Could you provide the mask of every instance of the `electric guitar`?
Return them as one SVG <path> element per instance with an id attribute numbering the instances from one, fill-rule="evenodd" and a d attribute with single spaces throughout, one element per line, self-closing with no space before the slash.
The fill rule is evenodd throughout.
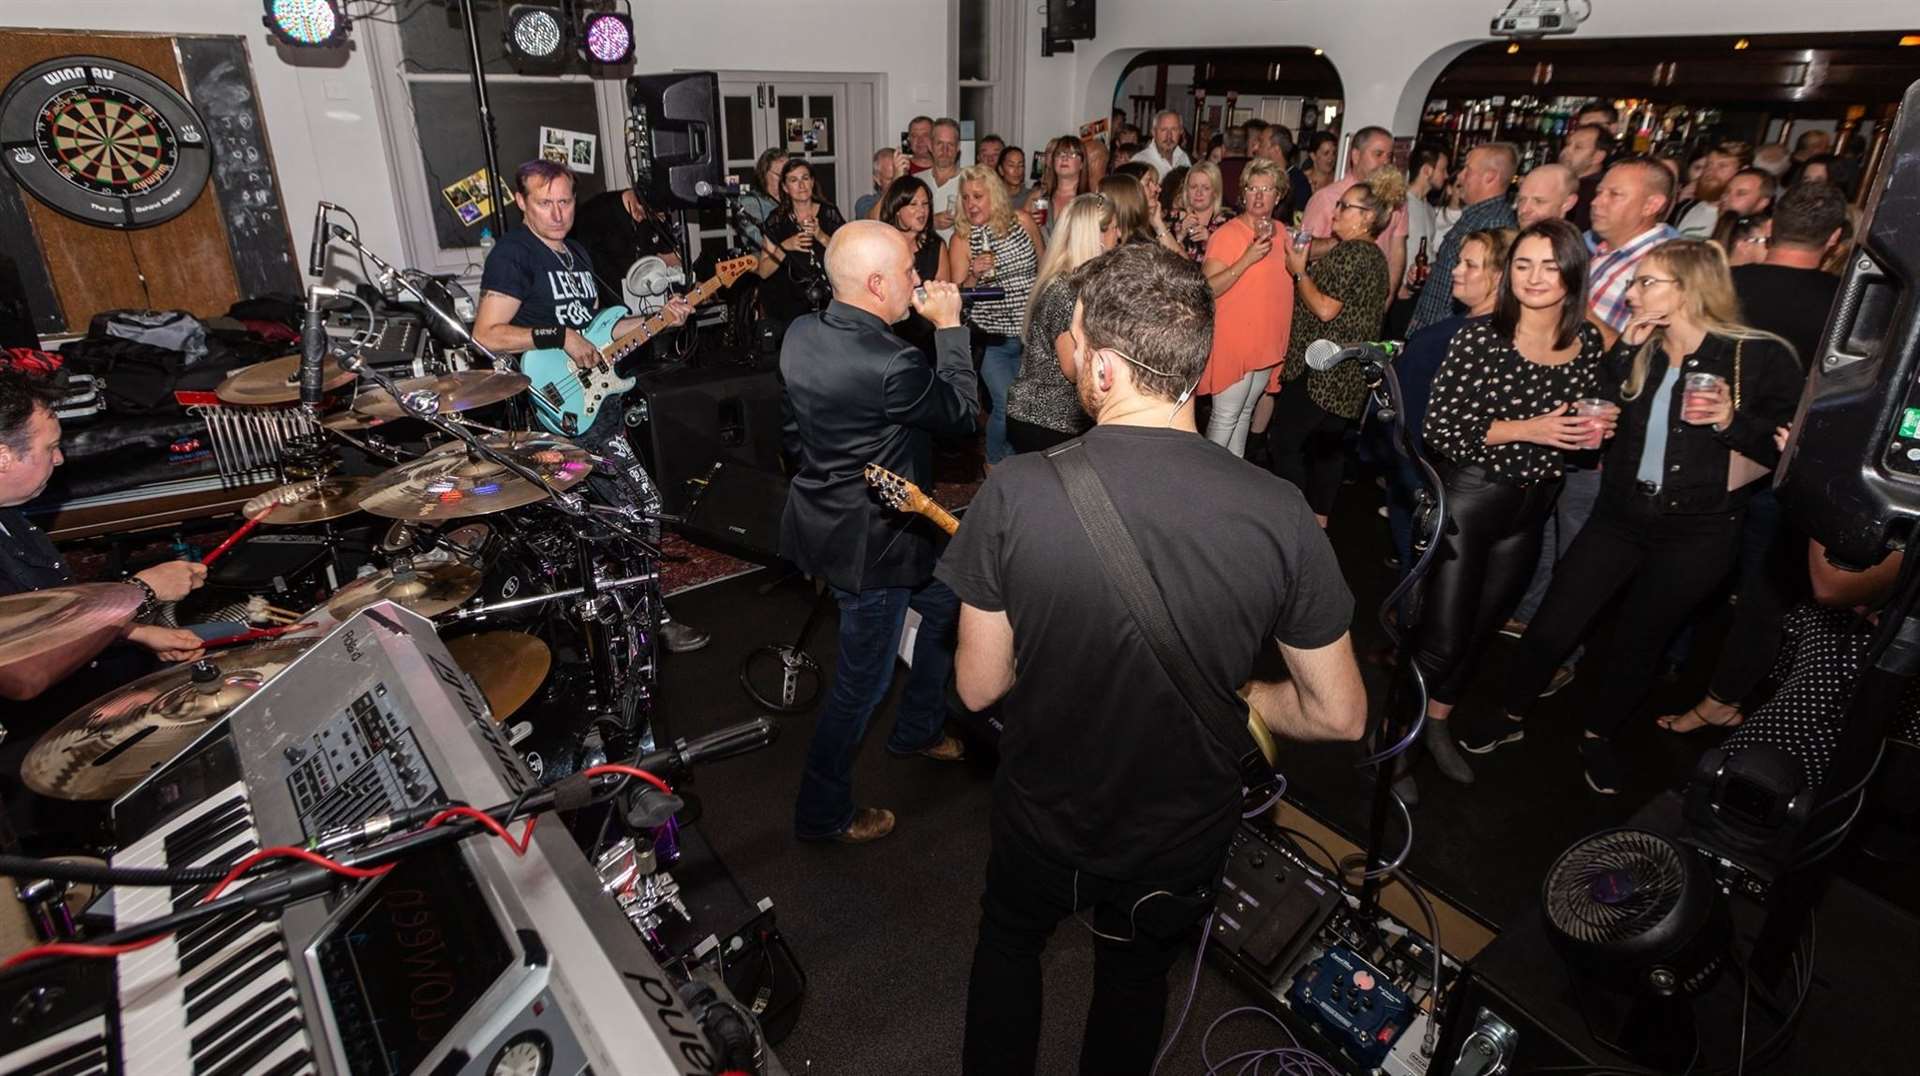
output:
<path id="1" fill-rule="evenodd" d="M 876 464 L 868 464 L 864 471 L 865 479 L 874 490 L 883 504 L 896 511 L 911 512 L 924 516 L 950 536 L 957 532 L 960 521 L 935 502 L 914 483 Z M 1257 708 L 1248 700 L 1248 730 L 1270 766 L 1277 764 L 1277 747 Z M 1245 700 L 1248 689 L 1243 687 L 1239 693 Z"/>
<path id="2" fill-rule="evenodd" d="M 619 376 L 616 365 L 672 323 L 664 310 L 617 339 L 612 335 L 618 322 L 629 315 L 627 307 L 617 305 L 601 311 L 581 333 L 598 350 L 599 358 L 593 366 L 584 369 L 576 365 L 564 348 L 533 349 L 520 355 L 520 372 L 530 380 L 530 393 L 539 423 L 550 432 L 570 437 L 586 432 L 603 406 L 635 385 L 635 378 Z M 754 268 L 758 259 L 750 255 L 718 262 L 714 276 L 695 287 L 685 298 L 695 307 Z"/>

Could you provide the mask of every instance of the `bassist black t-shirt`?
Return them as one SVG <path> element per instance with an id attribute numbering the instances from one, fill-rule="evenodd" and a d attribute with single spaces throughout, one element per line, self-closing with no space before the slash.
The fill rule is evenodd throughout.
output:
<path id="1" fill-rule="evenodd" d="M 552 249 L 527 228 L 521 227 L 510 230 L 497 244 L 484 265 L 480 288 L 516 298 L 521 304 L 510 324 L 530 328 L 559 326 L 583 330 L 599 311 L 600 305 L 590 257 L 583 245 L 569 237 L 564 241 L 568 257 Z"/>
<path id="2" fill-rule="evenodd" d="M 1034 846 L 1065 865 L 1111 879 L 1149 878 L 1200 867 L 1222 854 L 1239 816 L 1240 782 L 1233 760 L 1214 743 L 1164 672 L 1097 557 L 1050 460 L 1031 452 L 999 464 L 976 496 L 935 572 L 971 607 L 1007 613 L 1013 630 L 1016 681 L 1001 703 L 1004 724 L 994 810 Z M 1301 650 L 1336 642 L 1349 628 L 1354 603 L 1330 545 L 1297 488 L 1193 433 L 1161 428 L 1098 426 L 1082 437 L 1084 449 L 1166 600 L 1172 621 L 1206 680 L 1244 710 L 1235 693 L 1276 639 Z"/>

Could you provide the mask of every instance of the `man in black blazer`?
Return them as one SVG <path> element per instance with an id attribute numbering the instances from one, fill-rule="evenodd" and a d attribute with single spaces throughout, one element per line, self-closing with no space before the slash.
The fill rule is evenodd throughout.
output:
<path id="1" fill-rule="evenodd" d="M 921 755 L 947 762 L 962 757 L 961 744 L 944 732 L 947 680 L 951 672 L 958 599 L 932 575 L 941 534 L 930 521 L 884 508 L 864 484 L 863 467 L 873 462 L 930 489 L 932 435 L 972 433 L 978 418 L 978 386 L 955 285 L 918 279 L 904 234 L 881 222 L 855 221 L 837 231 L 827 249 L 827 271 L 834 298 L 826 310 L 794 320 L 784 340 L 779 361 L 789 403 L 788 440 L 801 448 L 783 519 L 781 553 L 803 571 L 828 583 L 839 605 L 839 653 L 831 692 L 818 717 L 796 807 L 796 834 L 802 839 L 859 843 L 885 836 L 894 826 L 892 811 L 854 805 L 850 787 L 853 757 L 870 717 L 888 690 L 907 608 L 921 613 L 910 675 L 886 749 L 898 756 Z M 912 308 L 934 323 L 937 366 L 890 330 Z"/>

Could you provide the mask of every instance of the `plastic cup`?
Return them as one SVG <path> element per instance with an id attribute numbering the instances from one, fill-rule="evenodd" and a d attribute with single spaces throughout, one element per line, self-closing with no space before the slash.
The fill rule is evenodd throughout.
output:
<path id="1" fill-rule="evenodd" d="M 1683 411 L 1697 409 L 1712 406 L 1716 393 L 1727 383 L 1720 375 L 1702 372 L 1685 374 L 1683 385 Z"/>
<path id="2" fill-rule="evenodd" d="M 1600 417 L 1616 414 L 1619 409 L 1616 404 L 1601 398 L 1592 397 L 1576 400 L 1573 405 L 1573 414 L 1577 416 L 1593 416 Z M 1582 449 L 1596 449 L 1602 446 L 1604 439 L 1602 427 L 1597 423 L 1593 423 L 1588 437 L 1581 442 Z"/>

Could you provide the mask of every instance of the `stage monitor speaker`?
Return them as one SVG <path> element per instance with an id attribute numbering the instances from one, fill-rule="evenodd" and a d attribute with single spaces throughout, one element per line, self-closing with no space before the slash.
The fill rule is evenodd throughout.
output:
<path id="1" fill-rule="evenodd" d="M 1096 35 L 1096 0 L 1048 0 L 1046 7 L 1048 34 L 1056 40 L 1093 39 Z"/>
<path id="2" fill-rule="evenodd" d="M 698 544 L 759 564 L 772 565 L 780 559 L 780 529 L 790 482 L 778 473 L 722 461 L 714 464 L 677 530 Z"/>
<path id="3" fill-rule="evenodd" d="M 661 492 L 667 514 L 681 515 L 715 463 L 723 460 L 774 473 L 780 472 L 781 388 L 773 370 L 751 370 L 740 366 L 706 367 L 685 366 L 640 373 L 628 395 L 629 438 Z"/>
<path id="4" fill-rule="evenodd" d="M 1908 540 L 1920 515 L 1920 235 L 1920 81 L 1909 87 L 1882 157 L 1886 169 L 1869 221 L 1849 261 L 1817 355 L 1807 357 L 1812 369 L 1776 480 L 1779 495 L 1797 525 L 1823 544 L 1834 562 L 1853 568 L 1868 567 Z"/>
<path id="5" fill-rule="evenodd" d="M 634 184 L 649 205 L 659 208 L 694 208 L 719 198 L 725 186 L 717 75 L 713 71 L 634 76 L 628 79 L 628 149 Z"/>

